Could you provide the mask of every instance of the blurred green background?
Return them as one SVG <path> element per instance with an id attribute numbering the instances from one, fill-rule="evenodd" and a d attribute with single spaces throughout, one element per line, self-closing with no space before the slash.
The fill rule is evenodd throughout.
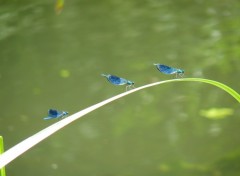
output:
<path id="1" fill-rule="evenodd" d="M 40 1 L 20 0 L 0 0 L 0 133 L 5 139 L 5 149 L 9 148 L 58 120 L 43 121 L 49 108 L 54 108 L 67 111 L 71 114 L 110 97 L 125 91 L 125 87 L 118 87 L 110 84 L 99 74 L 110 73 L 134 81 L 136 87 L 157 81 L 174 78 L 174 76 L 162 75 L 152 64 L 161 63 L 185 70 L 185 77 L 198 77 L 216 80 L 225 84 L 240 92 L 240 4 L 239 0 L 175 0 L 104 0 L 66 0 L 62 12 L 55 13 L 55 1 L 44 0 Z M 33 148 L 12 162 L 7 167 L 7 175 L 42 176 L 73 176 L 77 175 L 100 176 L 143 176 L 147 175 L 158 176 L 233 176 L 240 175 L 240 134 L 239 103 L 225 92 L 213 86 L 201 83 L 180 82 L 161 85 L 141 91 L 103 107 L 68 126 Z"/>

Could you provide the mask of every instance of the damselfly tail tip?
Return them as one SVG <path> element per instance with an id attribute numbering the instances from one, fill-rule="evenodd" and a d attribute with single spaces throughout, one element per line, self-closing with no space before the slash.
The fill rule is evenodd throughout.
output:
<path id="1" fill-rule="evenodd" d="M 108 76 L 105 74 L 101 74 L 101 76 L 106 77 Z"/>

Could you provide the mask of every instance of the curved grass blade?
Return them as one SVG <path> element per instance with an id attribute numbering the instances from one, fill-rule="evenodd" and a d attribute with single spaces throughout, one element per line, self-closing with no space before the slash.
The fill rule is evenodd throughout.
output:
<path id="1" fill-rule="evenodd" d="M 173 82 L 188 81 L 198 82 L 202 82 L 210 84 L 220 88 L 224 90 L 228 93 L 240 103 L 240 95 L 235 91 L 231 88 L 219 82 L 207 79 L 197 78 L 184 78 L 180 79 L 174 79 L 162 81 L 145 85 L 114 96 L 101 102 L 91 106 L 72 115 L 68 116 L 68 117 L 57 122 L 42 130 L 19 143 L 8 150 L 0 156 L 0 168 L 4 167 L 6 165 L 25 152 L 40 142 L 67 125 L 74 121 L 95 110 L 109 103 L 121 98 L 130 94 L 141 90 L 144 89 L 162 84 Z"/>
<path id="2" fill-rule="evenodd" d="M 240 103 L 240 96 L 236 91 L 224 84 L 219 82 L 207 79 L 199 78 L 183 78 L 181 79 L 176 79 L 173 81 L 187 81 L 202 82 L 210 84 L 220 88 L 221 89 L 222 89 L 228 93 Z M 172 80 L 168 80 L 171 81 L 172 83 Z"/>

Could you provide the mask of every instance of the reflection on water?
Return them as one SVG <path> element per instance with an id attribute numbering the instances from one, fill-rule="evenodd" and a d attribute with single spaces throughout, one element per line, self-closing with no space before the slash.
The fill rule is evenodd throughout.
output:
<path id="1" fill-rule="evenodd" d="M 228 116 L 233 115 L 233 111 L 234 113 L 233 109 L 229 108 L 212 108 L 208 110 L 202 110 L 201 109 L 200 114 L 203 116 L 207 118 L 214 119 L 219 119 L 224 118 Z"/>
<path id="2" fill-rule="evenodd" d="M 101 78 L 100 73 L 110 73 L 134 80 L 136 87 L 151 82 L 174 78 L 174 76 L 161 74 L 154 68 L 153 63 L 160 63 L 184 69 L 186 77 L 201 77 L 223 82 L 239 92 L 240 88 L 238 83 L 240 67 L 239 36 L 239 13 L 240 3 L 236 0 L 229 2 L 221 2 L 196 0 L 190 2 L 182 0 L 178 1 L 132 0 L 122 2 L 117 0 L 99 1 L 74 0 L 64 2 L 64 8 L 59 15 L 54 11 L 56 1 L 48 1 L 34 2 L 0 1 L 0 99 L 1 110 L 0 115 L 0 134 L 4 136 L 6 149 L 55 122 L 43 121 L 46 111 L 51 108 L 64 109 L 71 114 L 84 108 L 124 91 L 121 87 L 114 87 Z M 7 175 L 18 175 L 20 170 L 22 175 L 96 175 L 102 176 L 109 175 L 184 175 L 239 175 L 239 133 L 238 104 L 226 92 L 209 85 L 185 82 L 168 84 L 140 92 L 108 105 L 65 128 L 11 163 L 7 168 Z M 210 115 L 212 109 L 217 120 L 202 117 Z M 233 113 L 223 110 L 227 106 Z"/>

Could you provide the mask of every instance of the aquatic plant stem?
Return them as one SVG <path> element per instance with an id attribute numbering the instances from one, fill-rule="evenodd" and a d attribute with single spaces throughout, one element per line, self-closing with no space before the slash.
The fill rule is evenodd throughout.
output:
<path id="1" fill-rule="evenodd" d="M 8 150 L 0 156 L 0 168 L 4 167 L 6 165 L 35 145 L 48 137 L 59 130 L 72 122 L 89 113 L 113 101 L 123 97 L 130 94 L 141 90 L 147 88 L 155 86 L 166 83 L 175 82 L 189 81 L 202 82 L 210 84 L 218 87 L 224 90 L 234 97 L 239 103 L 240 101 L 240 95 L 235 91 L 229 87 L 223 84 L 216 81 L 206 79 L 198 78 L 184 78 L 180 79 L 174 79 L 157 82 L 145 85 L 128 91 L 112 97 L 108 99 L 96 104 L 89 107 L 65 118 L 53 124 L 39 132 L 19 143 Z"/>
<path id="2" fill-rule="evenodd" d="M 0 136 L 0 156 L 4 151 L 4 145 L 3 138 L 4 137 Z M 2 167 L 0 170 L 0 176 L 6 176 L 5 169 L 5 167 Z"/>

